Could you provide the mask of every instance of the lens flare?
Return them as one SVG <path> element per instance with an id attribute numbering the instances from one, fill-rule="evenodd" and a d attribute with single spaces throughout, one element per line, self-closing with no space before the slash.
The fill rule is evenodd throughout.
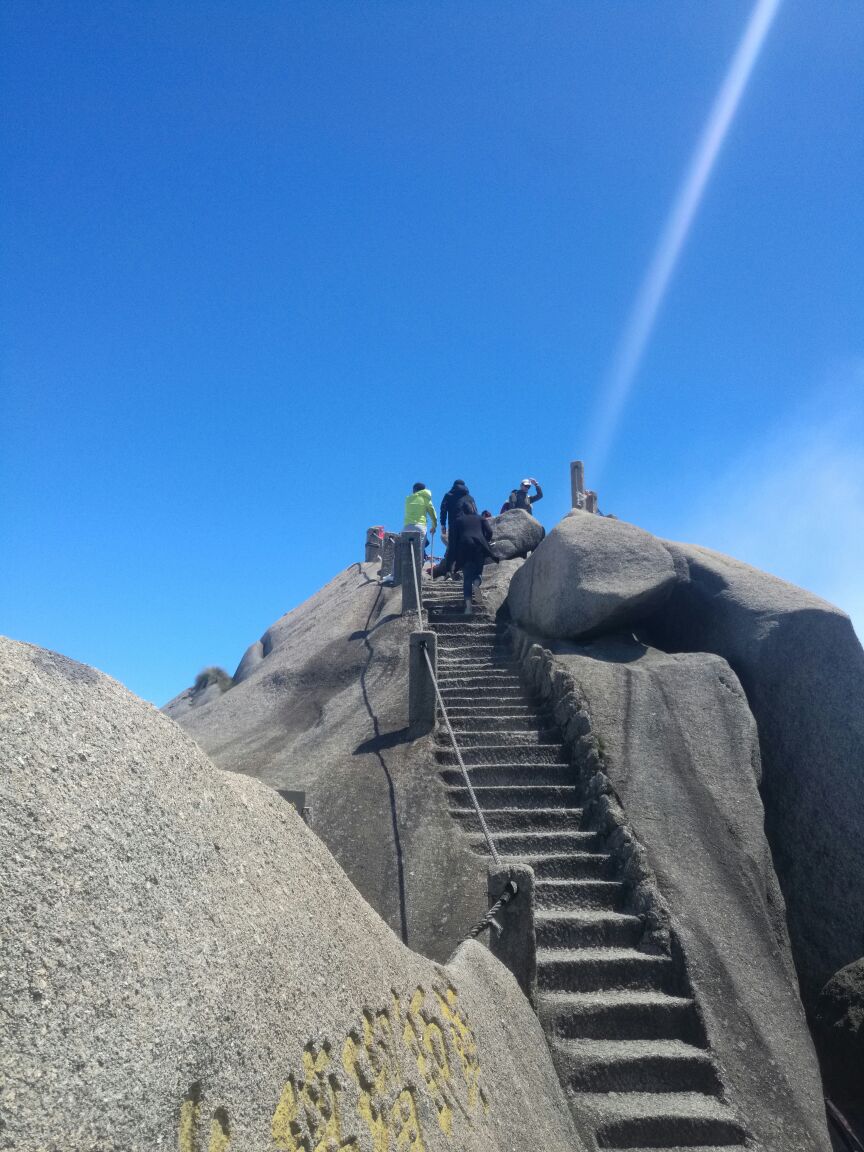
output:
<path id="1" fill-rule="evenodd" d="M 592 472 L 599 473 L 606 459 L 669 285 L 704 194 L 715 163 L 770 28 L 782 0 L 757 0 L 674 201 L 615 354 L 605 387 L 590 457 Z"/>

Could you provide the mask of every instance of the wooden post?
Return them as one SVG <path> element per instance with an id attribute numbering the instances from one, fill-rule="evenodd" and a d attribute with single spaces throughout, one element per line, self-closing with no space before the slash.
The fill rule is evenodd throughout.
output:
<path id="1" fill-rule="evenodd" d="M 570 463 L 571 491 L 571 500 L 573 508 L 583 508 L 585 492 L 584 483 L 584 463 L 579 460 Z"/>

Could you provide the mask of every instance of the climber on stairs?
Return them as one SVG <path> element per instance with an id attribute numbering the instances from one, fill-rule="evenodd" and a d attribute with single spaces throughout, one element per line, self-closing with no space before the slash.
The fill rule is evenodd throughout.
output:
<path id="1" fill-rule="evenodd" d="M 477 510 L 475 502 L 463 480 L 456 479 L 451 488 L 443 497 L 440 508 L 440 521 L 442 540 L 447 541 L 448 522 L 451 530 L 456 520 L 462 515 L 467 512 L 476 514 Z"/>
<path id="2" fill-rule="evenodd" d="M 479 515 L 475 512 L 465 512 L 452 523 L 448 551 L 451 565 L 455 568 L 461 568 L 463 575 L 463 592 L 465 603 L 465 615 L 471 615 L 474 592 L 481 582 L 483 567 L 487 557 L 499 563 L 499 559 L 491 547 L 492 532 L 490 520 Z"/>
<path id="3" fill-rule="evenodd" d="M 418 482 L 413 485 L 412 493 L 405 499 L 405 517 L 403 531 L 421 533 L 424 539 L 424 553 L 429 541 L 426 535 L 427 529 L 427 514 L 431 519 L 431 531 L 435 532 L 437 525 L 437 518 L 430 490 L 426 486 L 423 482 Z"/>
<path id="4" fill-rule="evenodd" d="M 476 504 L 463 480 L 457 479 L 442 499 L 440 513 L 441 538 L 446 547 L 445 555 L 441 564 L 433 569 L 433 576 L 445 575 L 454 567 L 450 543 L 450 539 L 457 521 L 465 514 L 477 514 Z"/>

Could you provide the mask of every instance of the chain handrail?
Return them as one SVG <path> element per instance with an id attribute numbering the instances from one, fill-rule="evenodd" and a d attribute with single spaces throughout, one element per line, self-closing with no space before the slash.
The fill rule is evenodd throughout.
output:
<path id="1" fill-rule="evenodd" d="M 437 701 L 450 737 L 451 742 L 471 800 L 489 849 L 495 864 L 500 866 L 501 861 L 472 784 L 450 721 L 428 650 L 424 643 L 422 647 L 428 670 L 435 690 Z M 420 621 L 420 631 L 424 631 L 423 627 L 418 575 L 414 548 L 411 547 L 412 569 L 414 577 L 417 602 L 418 617 Z"/>

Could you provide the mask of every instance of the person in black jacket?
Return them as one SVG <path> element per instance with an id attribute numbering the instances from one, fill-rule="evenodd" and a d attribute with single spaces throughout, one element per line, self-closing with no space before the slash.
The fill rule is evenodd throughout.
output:
<path id="1" fill-rule="evenodd" d="M 463 574 L 463 592 L 465 603 L 465 614 L 471 615 L 474 590 L 481 583 L 483 566 L 488 557 L 499 564 L 499 559 L 491 547 L 492 532 L 490 519 L 479 516 L 475 512 L 464 512 L 451 526 L 450 540 L 448 551 L 451 555 L 451 564 L 456 568 L 461 567 Z"/>
<path id="2" fill-rule="evenodd" d="M 475 502 L 463 480 L 455 480 L 451 488 L 443 497 L 440 508 L 439 524 L 441 533 L 441 538 L 446 547 L 445 554 L 441 564 L 433 568 L 433 577 L 445 575 L 454 567 L 450 542 L 455 525 L 463 514 L 477 514 L 477 508 Z"/>
<path id="3" fill-rule="evenodd" d="M 475 502 L 463 480 L 455 480 L 451 488 L 443 497 L 440 507 L 439 523 L 443 541 L 447 541 L 448 524 L 451 531 L 456 520 L 463 514 L 467 512 L 476 514 L 477 510 Z"/>

